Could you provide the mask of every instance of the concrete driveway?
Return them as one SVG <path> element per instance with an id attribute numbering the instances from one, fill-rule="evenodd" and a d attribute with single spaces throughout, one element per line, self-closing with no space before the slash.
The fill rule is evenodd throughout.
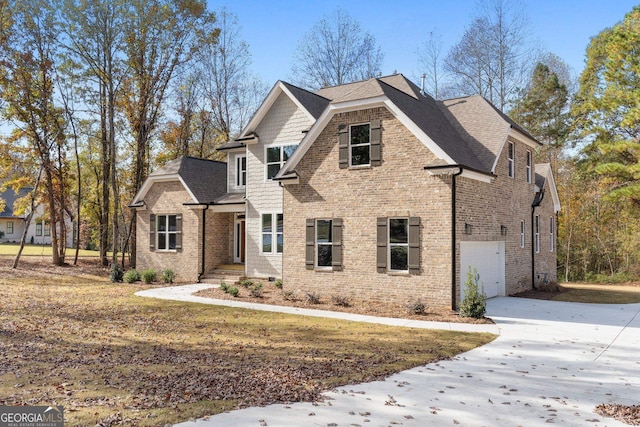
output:
<path id="1" fill-rule="evenodd" d="M 596 405 L 604 403 L 640 404 L 640 304 L 626 305 L 601 305 L 568 303 L 504 297 L 489 300 L 487 314 L 495 320 L 500 335 L 494 342 L 448 360 L 419 367 L 391 376 L 384 381 L 345 386 L 324 394 L 324 402 L 248 408 L 178 424 L 182 427 L 265 426 L 452 426 L 533 426 L 553 423 L 564 426 L 627 426 L 610 418 L 603 418 L 593 412 Z"/>

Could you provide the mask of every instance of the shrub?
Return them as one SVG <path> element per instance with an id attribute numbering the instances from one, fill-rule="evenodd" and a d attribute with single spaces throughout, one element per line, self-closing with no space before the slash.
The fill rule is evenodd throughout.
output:
<path id="1" fill-rule="evenodd" d="M 417 299 L 413 301 L 412 301 L 407 304 L 407 308 L 410 313 L 415 314 L 424 314 L 426 310 L 426 305 L 422 300 L 418 299 Z"/>
<path id="2" fill-rule="evenodd" d="M 262 291 L 263 286 L 262 283 L 255 283 L 250 286 L 249 285 L 249 289 L 251 296 L 258 298 L 262 298 L 263 296 L 263 289 Z"/>
<path id="3" fill-rule="evenodd" d="M 244 280 L 240 281 L 240 285 L 246 288 L 248 288 L 254 284 L 253 280 L 245 279 Z"/>
<path id="4" fill-rule="evenodd" d="M 467 274 L 468 277 L 465 286 L 464 297 L 460 305 L 459 313 L 461 317 L 483 318 L 486 312 L 486 297 L 483 286 L 481 291 L 478 285 L 478 277 L 476 269 L 471 270 L 470 265 Z"/>
<path id="5" fill-rule="evenodd" d="M 296 292 L 291 290 L 286 290 L 288 291 L 283 291 L 283 298 L 288 301 L 297 301 L 298 299 L 296 295 Z"/>
<path id="6" fill-rule="evenodd" d="M 221 282 L 220 287 L 224 292 L 233 296 L 233 297 L 237 297 L 239 294 L 239 289 L 236 287 L 231 285 L 227 285 L 225 282 Z"/>
<path id="7" fill-rule="evenodd" d="M 163 283 L 165 283 L 172 284 L 175 278 L 175 273 L 172 269 L 168 268 L 163 270 L 162 271 L 161 276 Z"/>
<path id="8" fill-rule="evenodd" d="M 142 280 L 145 284 L 149 284 L 157 280 L 157 273 L 155 270 L 151 269 L 147 269 L 143 271 L 142 270 L 141 275 Z"/>
<path id="9" fill-rule="evenodd" d="M 335 295 L 331 297 L 331 300 L 334 305 L 345 307 L 349 307 L 351 305 L 350 298 L 346 296 L 340 295 Z"/>
<path id="10" fill-rule="evenodd" d="M 140 280 L 141 278 L 140 274 L 137 270 L 133 269 L 131 269 L 124 273 L 123 278 L 124 282 L 129 283 L 133 283 Z"/>
<path id="11" fill-rule="evenodd" d="M 320 304 L 320 295 L 314 292 L 307 292 L 306 295 L 306 299 L 308 303 L 315 304 Z"/>
<path id="12" fill-rule="evenodd" d="M 119 264 L 116 263 L 112 265 L 112 267 L 110 275 L 110 281 L 113 283 L 121 283 L 123 279 L 123 271 Z"/>
<path id="13" fill-rule="evenodd" d="M 274 284 L 278 289 L 282 289 L 283 287 L 283 281 L 280 279 L 279 279 L 275 281 Z"/>

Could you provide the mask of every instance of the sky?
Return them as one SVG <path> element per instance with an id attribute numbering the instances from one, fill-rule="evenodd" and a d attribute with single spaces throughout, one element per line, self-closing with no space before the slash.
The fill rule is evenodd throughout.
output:
<path id="1" fill-rule="evenodd" d="M 434 31 L 442 37 L 444 54 L 461 39 L 466 27 L 478 14 L 477 0 L 314 0 L 310 1 L 278 0 L 263 1 L 253 0 L 240 0 L 228 1 L 208 0 L 210 10 L 224 6 L 237 15 L 241 27 L 240 33 L 249 46 L 253 60 L 252 71 L 270 86 L 278 80 L 293 81 L 291 74 L 294 53 L 299 41 L 323 16 L 332 14 L 339 6 L 360 23 L 362 28 L 374 36 L 384 55 L 382 74 L 401 73 L 418 83 L 421 72 L 418 67 L 417 50 L 428 38 L 430 32 Z M 622 20 L 640 0 L 521 0 L 519 8 L 529 21 L 531 40 L 546 50 L 557 55 L 570 65 L 577 76 L 584 67 L 585 52 L 591 37 Z"/>

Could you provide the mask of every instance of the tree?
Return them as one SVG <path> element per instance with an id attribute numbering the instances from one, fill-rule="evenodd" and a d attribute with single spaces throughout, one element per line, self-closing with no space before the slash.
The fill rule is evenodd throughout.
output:
<path id="1" fill-rule="evenodd" d="M 215 15 L 206 10 L 206 2 L 202 0 L 176 1 L 166 0 L 131 0 L 124 20 L 125 42 L 125 54 L 129 72 L 123 83 L 123 91 L 122 105 L 134 139 L 133 162 L 133 177 L 130 198 L 138 191 L 149 172 L 150 143 L 161 116 L 167 90 L 172 80 L 203 46 L 216 43 L 218 32 L 214 27 Z M 135 216 L 131 216 L 130 234 L 131 260 L 135 263 Z M 119 195 L 115 194 L 113 203 L 117 203 Z M 114 261 L 118 248 L 114 246 Z"/>
<path id="2" fill-rule="evenodd" d="M 604 30 L 592 39 L 587 49 L 586 66 L 580 77 L 580 86 L 572 112 L 576 120 L 576 127 L 583 130 L 583 137 L 593 139 L 585 152 L 589 157 L 600 159 L 595 169 L 603 178 L 609 189 L 609 196 L 629 202 L 640 210 L 640 106 L 638 102 L 640 95 L 640 21 L 640 6 L 636 6 L 625 16 L 624 20 L 613 27 Z"/>
<path id="3" fill-rule="evenodd" d="M 298 45 L 294 57 L 292 72 L 295 82 L 301 86 L 310 89 L 318 89 L 322 87 L 338 85 L 366 79 L 376 76 L 380 71 L 383 56 L 373 36 L 363 30 L 358 22 L 341 9 L 337 9 L 331 16 L 325 16 L 306 33 Z"/>
<path id="4" fill-rule="evenodd" d="M 431 31 L 428 38 L 421 46 L 418 51 L 418 57 L 419 69 L 423 72 L 422 76 L 425 80 L 425 85 L 424 90 L 436 99 L 441 99 L 441 83 L 445 77 L 445 73 L 443 69 L 443 62 L 442 53 L 443 43 L 442 38 L 436 31 Z"/>
<path id="5" fill-rule="evenodd" d="M 557 163 L 561 152 L 565 145 L 570 133 L 568 106 L 569 96 L 566 86 L 560 83 L 557 75 L 550 70 L 548 66 L 542 63 L 538 63 L 533 72 L 532 76 L 521 97 L 515 101 L 514 106 L 509 115 L 514 121 L 521 125 L 537 139 L 545 145 L 537 153 L 537 160 L 551 163 L 553 173 L 557 175 Z"/>
<path id="6" fill-rule="evenodd" d="M 445 68 L 452 76 L 452 89 L 456 95 L 465 95 L 480 94 L 501 110 L 505 111 L 513 100 L 527 75 L 533 49 L 527 43 L 527 22 L 523 13 L 515 8 L 506 0 L 484 0 L 482 15 L 476 18 L 466 30 L 460 42 L 453 47 L 445 59 Z"/>
<path id="7" fill-rule="evenodd" d="M 57 59 L 56 54 L 57 41 L 59 34 L 59 24 L 56 20 L 55 11 L 48 2 L 41 0 L 26 0 L 15 4 L 11 12 L 11 29 L 3 35 L 4 46 L 2 52 L 0 83 L 3 89 L 3 96 L 7 104 L 7 116 L 19 126 L 14 133 L 14 144 L 24 143 L 30 147 L 30 156 L 38 160 L 38 168 L 42 170 L 44 181 L 44 196 L 49 217 L 52 247 L 52 262 L 57 265 L 61 265 L 65 262 L 66 240 L 66 218 L 69 213 L 67 188 L 68 180 L 68 168 L 66 156 L 65 125 L 61 109 L 55 106 L 55 87 Z"/>

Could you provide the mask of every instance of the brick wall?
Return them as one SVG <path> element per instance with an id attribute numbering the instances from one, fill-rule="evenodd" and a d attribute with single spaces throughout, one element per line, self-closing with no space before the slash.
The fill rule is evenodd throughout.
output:
<path id="1" fill-rule="evenodd" d="M 206 244 L 205 251 L 205 273 L 213 271 L 218 265 L 233 264 L 233 235 L 234 213 L 221 212 L 214 212 L 209 209 L 206 213 L 206 219 L 205 240 Z"/>

